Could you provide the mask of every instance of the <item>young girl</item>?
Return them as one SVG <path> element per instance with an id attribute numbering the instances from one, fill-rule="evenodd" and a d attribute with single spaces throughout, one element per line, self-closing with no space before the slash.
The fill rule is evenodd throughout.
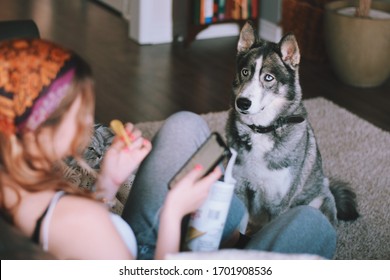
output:
<path id="1" fill-rule="evenodd" d="M 119 187 L 151 150 L 151 143 L 142 137 L 140 131 L 130 124 L 125 125 L 132 142 L 128 146 L 120 139 L 115 139 L 105 156 L 96 185 L 96 194 L 85 193 L 64 180 L 61 173 L 62 160 L 71 155 L 79 160 L 91 136 L 93 122 L 94 104 L 93 83 L 89 66 L 76 54 L 53 43 L 39 39 L 0 41 L 0 212 L 23 233 L 56 257 L 62 259 L 132 259 L 137 257 L 137 243 L 133 232 L 129 225 L 118 216 L 110 213 L 105 205 L 113 199 Z M 202 166 L 197 166 L 168 194 L 162 208 L 159 235 L 163 241 L 158 241 L 156 257 L 161 258 L 167 253 L 179 251 L 180 223 L 183 216 L 197 209 L 205 198 L 211 185 L 222 175 L 218 167 L 206 177 L 198 179 Z"/>

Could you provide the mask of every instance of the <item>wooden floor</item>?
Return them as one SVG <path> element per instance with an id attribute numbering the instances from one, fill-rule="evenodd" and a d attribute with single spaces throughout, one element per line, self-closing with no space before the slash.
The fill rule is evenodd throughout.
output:
<path id="1" fill-rule="evenodd" d="M 75 50 L 89 61 L 95 72 L 97 101 L 96 108 L 96 121 L 107 124 L 112 118 L 119 118 L 126 121 L 138 122 L 164 119 L 175 111 L 188 110 L 200 113 L 225 110 L 229 107 L 232 81 L 234 74 L 234 61 L 237 38 L 227 38 L 196 41 L 188 48 L 171 44 L 148 46 L 140 46 L 128 38 L 128 23 L 117 14 L 92 1 L 82 0 L 75 1 L 57 0 L 0 0 L 0 20 L 23 19 L 33 18 L 40 29 L 41 37 L 52 40 Z M 345 108 L 381 128 L 390 131 L 390 79 L 382 87 L 371 89 L 361 89 L 347 86 L 338 81 L 327 64 L 302 61 L 300 72 L 304 98 L 322 96 Z"/>

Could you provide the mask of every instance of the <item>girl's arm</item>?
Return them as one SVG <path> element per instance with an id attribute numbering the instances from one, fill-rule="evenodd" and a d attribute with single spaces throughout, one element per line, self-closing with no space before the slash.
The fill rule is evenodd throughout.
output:
<path id="1" fill-rule="evenodd" d="M 167 254 L 179 252 L 181 227 L 181 220 L 185 215 L 195 211 L 199 208 L 206 198 L 213 183 L 221 177 L 222 173 L 219 167 L 215 168 L 210 174 L 199 180 L 202 168 L 201 166 L 196 166 L 195 169 L 190 172 L 178 183 L 169 191 L 160 215 L 160 222 L 156 248 L 155 259 L 164 259 Z"/>

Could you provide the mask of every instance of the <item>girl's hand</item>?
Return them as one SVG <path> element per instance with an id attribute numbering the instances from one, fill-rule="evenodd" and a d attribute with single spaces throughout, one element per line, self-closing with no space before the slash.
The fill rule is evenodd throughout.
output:
<path id="1" fill-rule="evenodd" d="M 211 173 L 204 177 L 200 179 L 199 178 L 202 171 L 203 167 L 198 165 L 178 182 L 169 192 L 167 196 L 166 201 L 164 205 L 166 208 L 170 209 L 175 213 L 170 213 L 177 215 L 181 218 L 185 215 L 190 213 L 196 211 L 206 199 L 210 189 L 213 184 L 221 177 L 222 173 L 220 168 L 216 167 Z"/>
<path id="2" fill-rule="evenodd" d="M 128 123 L 125 127 L 127 133 L 131 141 L 130 145 L 126 145 L 124 141 L 119 136 L 115 136 L 112 144 L 104 156 L 100 173 L 97 183 L 97 190 L 101 196 L 107 199 L 113 199 L 115 196 L 120 186 L 139 165 L 150 151 L 152 147 L 150 142 L 142 137 L 141 131 L 135 128 L 133 124 Z"/>
<path id="3" fill-rule="evenodd" d="M 206 198 L 213 183 L 217 181 L 222 174 L 221 170 L 218 166 L 209 174 L 201 179 L 200 178 L 202 167 L 198 166 L 191 171 L 183 178 L 169 191 L 160 215 L 160 222 L 156 248 L 155 257 L 157 259 L 164 259 L 167 254 L 171 253 L 175 253 L 179 251 L 180 244 L 181 221 L 184 215 L 195 211 L 199 208 Z"/>

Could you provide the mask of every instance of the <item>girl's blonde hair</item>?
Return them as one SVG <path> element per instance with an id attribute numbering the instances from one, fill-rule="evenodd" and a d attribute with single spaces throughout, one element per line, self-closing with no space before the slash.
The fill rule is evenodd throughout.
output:
<path id="1" fill-rule="evenodd" d="M 20 202 L 20 194 L 18 190 L 20 188 L 28 192 L 37 192 L 48 189 L 57 190 L 64 190 L 68 193 L 91 196 L 64 179 L 62 172 L 63 159 L 58 159 L 54 160 L 45 156 L 44 147 L 38 143 L 38 153 L 30 154 L 27 148 L 28 141 L 37 141 L 37 137 L 43 128 L 47 128 L 52 129 L 54 133 L 61 123 L 65 114 L 70 108 L 77 97 L 81 97 L 81 105 L 77 114 L 76 135 L 71 144 L 70 155 L 80 162 L 83 167 L 87 165 L 82 159 L 83 152 L 90 140 L 93 128 L 92 123 L 86 121 L 88 116 L 93 117 L 95 100 L 94 93 L 94 86 L 91 69 L 86 62 L 77 56 L 75 64 L 75 73 L 72 81 L 67 93 L 58 106 L 43 123 L 30 133 L 19 133 L 12 134 L 0 132 L 0 207 L 2 214 L 12 221 L 13 212 Z M 14 191 L 18 201 L 12 205 L 5 205 L 4 188 L 5 186 Z M 34 139 L 30 139 L 32 134 Z"/>

